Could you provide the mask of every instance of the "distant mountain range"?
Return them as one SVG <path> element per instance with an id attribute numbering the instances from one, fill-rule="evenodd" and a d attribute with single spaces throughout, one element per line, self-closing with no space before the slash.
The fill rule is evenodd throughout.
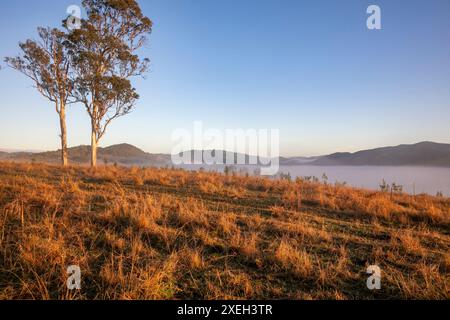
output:
<path id="1" fill-rule="evenodd" d="M 417 166 L 443 166 L 450 167 L 450 144 L 446 144 L 429 142 L 422 142 L 412 145 L 401 145 L 393 147 L 386 147 L 352 153 L 336 153 L 326 156 L 321 157 L 311 163 L 314 165 L 354 165 L 359 166 L 363 165 L 382 166 L 402 166 L 406 165 Z"/>
<path id="2" fill-rule="evenodd" d="M 316 157 L 280 157 L 280 165 L 290 166 L 295 165 L 336 166 L 361 166 L 365 165 L 378 166 L 427 166 L 450 167 L 450 144 L 446 144 L 430 142 L 422 142 L 415 144 L 365 150 L 353 153 L 337 153 Z M 155 154 L 147 153 L 130 144 L 120 144 L 98 149 L 98 163 L 116 163 L 122 165 L 157 166 L 168 166 L 172 165 L 170 154 Z M 21 161 L 30 161 L 50 163 L 59 163 L 60 152 L 56 151 L 36 153 L 28 152 L 8 152 L 0 151 L 0 160 Z M 90 155 L 90 146 L 80 146 L 69 149 L 69 158 L 72 163 L 89 163 Z M 218 152 L 222 152 L 224 156 L 229 156 L 235 159 L 242 157 L 246 159 L 247 164 L 256 157 L 242 154 L 220 151 L 213 151 L 213 156 Z M 202 158 L 204 151 L 187 151 L 192 157 L 196 154 Z"/>
<path id="3" fill-rule="evenodd" d="M 33 153 L 37 153 L 44 152 L 41 150 L 27 150 L 11 149 L 0 149 L 0 153 L 15 153 L 22 152 Z"/>

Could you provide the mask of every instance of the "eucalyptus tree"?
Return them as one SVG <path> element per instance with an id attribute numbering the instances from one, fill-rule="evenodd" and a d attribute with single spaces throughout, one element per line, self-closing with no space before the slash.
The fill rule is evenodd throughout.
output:
<path id="1" fill-rule="evenodd" d="M 149 66 L 149 59 L 141 58 L 138 53 L 146 44 L 148 35 L 152 32 L 152 22 L 142 12 L 136 0 L 83 0 L 82 4 L 86 14 L 86 18 L 81 20 L 80 28 L 69 31 L 70 44 L 69 49 L 72 54 L 72 64 L 76 77 L 74 88 L 74 95 L 84 106 L 90 118 L 91 126 L 91 166 L 95 167 L 97 162 L 97 147 L 100 140 L 105 134 L 106 130 L 113 120 L 131 112 L 134 107 L 139 96 L 131 81 L 135 77 L 144 75 Z"/>
<path id="2" fill-rule="evenodd" d="M 59 117 L 60 129 L 61 155 L 61 162 L 64 167 L 68 164 L 67 137 L 66 114 L 66 106 L 71 103 L 75 102 L 72 95 L 74 86 L 74 82 L 70 64 L 71 60 L 68 50 L 66 33 L 54 28 L 47 28 L 39 27 L 38 32 L 39 40 L 35 41 L 29 39 L 18 44 L 22 52 L 18 55 L 13 57 L 7 57 L 4 59 L 7 65 L 23 74 L 32 80 L 34 86 L 39 92 L 43 96 L 53 103 L 56 111 Z"/>

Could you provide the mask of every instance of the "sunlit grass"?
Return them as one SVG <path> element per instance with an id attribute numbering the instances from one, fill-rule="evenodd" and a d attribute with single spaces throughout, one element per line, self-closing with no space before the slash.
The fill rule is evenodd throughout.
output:
<path id="1" fill-rule="evenodd" d="M 300 299 L 449 298 L 450 199 L 423 195 L 415 196 L 377 192 L 303 181 L 294 181 L 167 169 L 103 167 L 94 170 L 84 167 L 62 168 L 48 165 L 0 163 L 0 299 L 230 299 L 234 298 L 255 299 L 275 298 Z M 382 290 L 372 292 L 366 288 L 366 267 L 372 264 L 378 264 L 382 271 Z M 79 265 L 82 271 L 82 290 L 70 291 L 66 286 L 68 265 Z"/>

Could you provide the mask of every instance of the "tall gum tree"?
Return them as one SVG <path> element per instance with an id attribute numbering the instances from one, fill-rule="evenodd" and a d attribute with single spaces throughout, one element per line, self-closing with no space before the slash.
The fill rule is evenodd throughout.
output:
<path id="1" fill-rule="evenodd" d="M 139 97 L 131 82 L 132 77 L 143 76 L 148 69 L 149 59 L 139 57 L 138 52 L 145 44 L 152 30 L 152 23 L 150 19 L 144 16 L 136 0 L 85 0 L 81 2 L 87 14 L 87 19 L 81 20 L 81 27 L 71 31 L 69 35 L 72 58 L 72 63 L 76 76 L 74 93 L 77 98 L 85 107 L 91 121 L 91 166 L 95 167 L 97 163 L 97 147 L 100 140 L 105 134 L 106 130 L 113 120 L 131 112 Z"/>
<path id="2" fill-rule="evenodd" d="M 74 81 L 72 77 L 69 54 L 67 44 L 67 38 L 65 33 L 57 29 L 39 27 L 38 29 L 39 41 L 29 40 L 19 44 L 21 51 L 20 55 L 13 57 L 7 57 L 4 59 L 7 65 L 25 75 L 32 80 L 36 89 L 45 97 L 49 100 L 54 103 L 56 111 L 59 117 L 60 127 L 61 155 L 61 165 L 68 166 L 67 134 L 66 117 L 66 106 L 76 101 L 73 96 Z"/>

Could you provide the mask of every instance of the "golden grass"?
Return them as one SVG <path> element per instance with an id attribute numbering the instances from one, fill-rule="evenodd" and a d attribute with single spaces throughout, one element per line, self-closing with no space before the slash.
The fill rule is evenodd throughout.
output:
<path id="1" fill-rule="evenodd" d="M 190 172 L 181 170 L 101 167 L 94 170 L 83 167 L 62 168 L 48 165 L 0 163 L 0 299 L 268 299 L 395 299 L 449 299 L 450 272 L 450 199 L 421 195 L 390 194 L 303 181 L 298 178 L 295 182 L 257 177 L 227 176 L 218 173 Z M 366 267 L 373 264 L 379 265 L 382 271 L 382 290 L 371 291 L 366 288 Z M 82 289 L 73 291 L 66 289 L 67 269 L 71 264 L 80 266 L 82 273 Z"/>

